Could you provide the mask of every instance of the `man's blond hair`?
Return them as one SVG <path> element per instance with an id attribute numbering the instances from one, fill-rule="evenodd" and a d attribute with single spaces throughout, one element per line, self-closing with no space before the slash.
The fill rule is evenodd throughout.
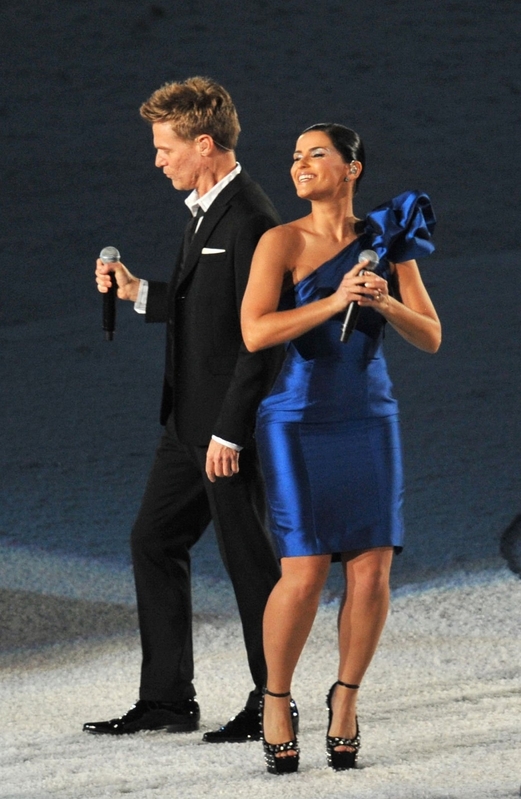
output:
<path id="1" fill-rule="evenodd" d="M 150 123 L 163 122 L 170 122 L 174 133 L 181 138 L 191 140 L 202 134 L 209 134 L 217 146 L 227 150 L 234 150 L 237 144 L 240 128 L 237 112 L 228 92 L 213 79 L 197 76 L 181 82 L 166 83 L 152 94 L 150 98 L 140 107 L 140 115 Z"/>

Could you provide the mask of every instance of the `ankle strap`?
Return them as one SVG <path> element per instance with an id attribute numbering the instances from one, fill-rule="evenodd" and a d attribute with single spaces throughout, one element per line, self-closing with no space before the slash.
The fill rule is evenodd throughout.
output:
<path id="1" fill-rule="evenodd" d="M 290 696 L 290 691 L 283 693 L 274 693 L 270 691 L 266 688 L 263 688 L 263 694 L 271 696 L 271 697 L 282 698 Z"/>
<path id="2" fill-rule="evenodd" d="M 355 690 L 359 689 L 360 685 L 350 684 L 338 680 L 336 684 L 350 689 Z"/>

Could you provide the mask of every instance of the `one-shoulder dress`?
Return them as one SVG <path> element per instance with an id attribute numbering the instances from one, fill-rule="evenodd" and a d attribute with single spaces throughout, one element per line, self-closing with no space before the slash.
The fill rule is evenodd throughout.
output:
<path id="1" fill-rule="evenodd" d="M 340 343 L 343 312 L 287 344 L 286 359 L 270 393 L 260 404 L 257 415 L 256 438 L 265 481 L 272 535 L 280 558 L 328 553 L 337 558 L 340 553 L 391 545 L 399 553 L 403 545 L 403 474 L 398 409 L 382 348 L 385 318 L 371 308 L 361 308 L 357 325 L 347 343 Z M 390 265 L 430 254 L 435 249 L 430 239 L 436 220 L 427 194 L 409 191 L 380 206 L 366 216 L 363 233 L 336 256 L 321 265 L 282 296 L 280 308 L 301 307 L 335 292 L 344 274 L 356 264 L 363 249 L 375 249 L 380 259 L 375 271 L 392 284 Z"/>

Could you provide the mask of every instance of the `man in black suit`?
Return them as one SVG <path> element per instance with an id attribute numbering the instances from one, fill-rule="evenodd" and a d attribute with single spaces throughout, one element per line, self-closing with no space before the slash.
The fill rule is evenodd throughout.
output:
<path id="1" fill-rule="evenodd" d="M 281 360 L 278 349 L 249 354 L 242 342 L 239 314 L 254 249 L 261 235 L 280 221 L 269 199 L 237 164 L 234 152 L 240 129 L 236 111 L 228 93 L 211 79 L 194 78 L 160 87 L 141 108 L 141 114 L 152 126 L 157 165 L 177 189 L 192 191 L 185 201 L 192 214 L 170 283 L 147 282 L 134 277 L 123 264 L 97 264 L 96 274 L 99 291 L 107 292 L 110 280 L 109 270 L 115 270 L 119 298 L 134 301 L 137 312 L 145 312 L 147 322 L 167 322 L 166 362 L 161 418 L 165 426 L 131 538 L 143 659 L 139 700 L 122 718 L 84 724 L 85 732 L 119 734 L 154 729 L 182 732 L 198 729 L 200 713 L 194 696 L 190 575 L 190 550 L 213 519 L 220 551 L 236 595 L 254 687 L 243 710 L 220 729 L 205 733 L 205 742 L 258 740 L 259 736 L 258 705 L 266 674 L 262 643 L 262 617 L 266 601 L 280 573 L 266 530 L 264 495 L 253 439 L 256 407 L 272 384 Z"/>

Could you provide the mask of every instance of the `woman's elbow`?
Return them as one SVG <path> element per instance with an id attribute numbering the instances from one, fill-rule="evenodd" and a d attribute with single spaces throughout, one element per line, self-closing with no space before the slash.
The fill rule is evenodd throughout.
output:
<path id="1" fill-rule="evenodd" d="M 251 353 L 256 352 L 262 349 L 266 346 L 261 339 L 255 325 L 245 324 L 243 322 L 242 331 L 243 340 L 247 350 Z"/>
<path id="2" fill-rule="evenodd" d="M 429 354 L 436 354 L 440 348 L 441 344 L 441 339 L 436 343 L 432 343 L 428 346 L 424 348 L 424 351 L 428 353 Z"/>
<path id="3" fill-rule="evenodd" d="M 246 348 L 250 353 L 254 353 L 263 349 L 264 347 L 260 344 L 256 342 L 249 339 L 244 339 L 244 341 Z"/>
<path id="4" fill-rule="evenodd" d="M 433 354 L 437 353 L 441 346 L 442 340 L 441 334 L 440 334 L 432 350 L 431 349 L 432 354 Z"/>
<path id="5" fill-rule="evenodd" d="M 442 340 L 441 326 L 437 330 L 433 330 L 428 337 L 423 348 L 427 353 L 432 354 L 437 353 L 440 348 Z"/>

